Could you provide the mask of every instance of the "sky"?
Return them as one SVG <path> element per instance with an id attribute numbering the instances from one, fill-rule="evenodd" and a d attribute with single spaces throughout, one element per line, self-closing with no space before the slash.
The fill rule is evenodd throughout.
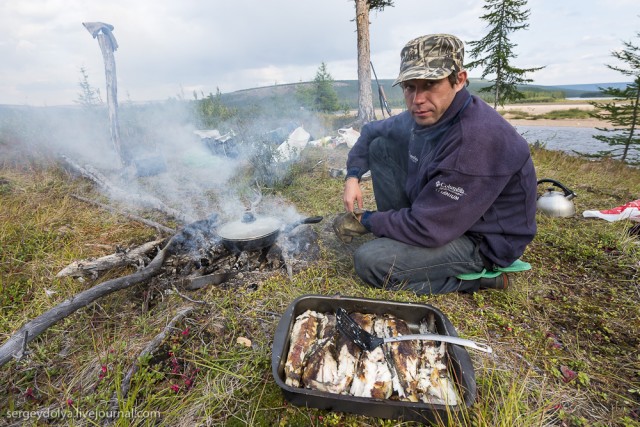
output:
<path id="1" fill-rule="evenodd" d="M 111 24 L 118 45 L 115 56 L 119 102 L 159 100 L 182 96 L 190 98 L 220 91 L 226 93 L 243 89 L 313 80 L 322 62 L 335 80 L 357 80 L 355 8 L 353 0 L 107 0 L 0 0 L 0 103 L 37 106 L 73 104 L 80 94 L 81 68 L 86 70 L 91 86 L 100 89 L 106 101 L 104 62 L 99 45 L 81 23 L 96 21 Z M 526 8 L 530 9 L 529 28 L 512 33 L 510 40 L 515 43 L 513 65 L 521 68 L 546 67 L 527 76 L 541 85 L 624 82 L 630 80 L 618 72 L 608 69 L 605 64 L 622 65 L 610 53 L 622 49 L 624 40 L 640 47 L 640 2 L 636 0 L 528 0 Z M 407 41 L 427 33 L 448 33 L 456 35 L 466 43 L 481 39 L 488 32 L 487 23 L 479 18 L 485 13 L 483 0 L 453 0 L 442 2 L 423 0 L 395 0 L 395 6 L 370 15 L 371 59 L 379 79 L 396 79 L 399 67 L 399 52 Z M 469 77 L 480 77 L 481 69 L 469 70 Z"/>

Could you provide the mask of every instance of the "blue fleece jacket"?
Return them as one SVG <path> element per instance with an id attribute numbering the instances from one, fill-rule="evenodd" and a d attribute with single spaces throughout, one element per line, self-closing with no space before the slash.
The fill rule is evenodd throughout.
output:
<path id="1" fill-rule="evenodd" d="M 409 244 L 424 247 L 440 247 L 465 234 L 476 240 L 483 255 L 498 266 L 507 266 L 520 257 L 536 233 L 536 176 L 528 144 L 521 135 L 489 105 L 463 88 L 456 95 L 450 107 L 436 124 L 429 126 L 418 126 L 408 111 L 384 120 L 369 123 L 362 128 L 360 137 L 349 153 L 347 164 L 348 176 L 360 177 L 369 170 L 368 151 L 370 142 L 380 135 L 395 140 L 409 140 L 409 164 L 405 191 L 411 203 L 410 208 L 365 214 L 363 223 L 378 237 L 386 237 Z"/>

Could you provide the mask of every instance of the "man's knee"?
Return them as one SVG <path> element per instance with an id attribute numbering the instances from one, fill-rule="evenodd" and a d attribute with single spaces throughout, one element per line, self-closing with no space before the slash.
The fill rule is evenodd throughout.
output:
<path id="1" fill-rule="evenodd" d="M 379 257 L 373 253 L 373 251 L 364 244 L 357 249 L 354 254 L 354 269 L 356 273 L 364 282 L 377 287 L 381 287 L 386 272 L 383 272 L 380 267 Z"/>
<path id="2" fill-rule="evenodd" d="M 383 159 L 389 157 L 389 149 L 390 145 L 394 144 L 394 141 L 388 138 L 384 137 L 377 137 L 370 143 L 369 148 L 369 153 L 370 157 L 377 159 Z"/>

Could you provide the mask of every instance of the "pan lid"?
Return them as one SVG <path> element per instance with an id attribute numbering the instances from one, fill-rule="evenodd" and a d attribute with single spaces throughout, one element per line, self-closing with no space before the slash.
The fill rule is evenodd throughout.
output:
<path id="1" fill-rule="evenodd" d="M 281 221 L 275 217 L 265 216 L 257 216 L 249 211 L 244 214 L 242 219 L 224 224 L 217 231 L 220 237 L 227 240 L 243 240 L 258 239 L 271 234 L 279 230 L 282 225 Z"/>

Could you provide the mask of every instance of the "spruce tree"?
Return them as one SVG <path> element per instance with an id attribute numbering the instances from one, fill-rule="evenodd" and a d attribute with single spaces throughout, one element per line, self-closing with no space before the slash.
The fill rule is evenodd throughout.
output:
<path id="1" fill-rule="evenodd" d="M 320 66 L 316 74 L 314 81 L 314 91 L 313 93 L 314 97 L 313 104 L 314 110 L 322 112 L 334 112 L 340 110 L 340 105 L 337 94 L 334 87 L 333 88 L 334 81 L 331 75 L 328 71 L 325 63 L 323 62 Z"/>
<path id="2" fill-rule="evenodd" d="M 80 91 L 78 94 L 77 98 L 74 102 L 84 107 L 89 108 L 95 107 L 103 104 L 100 94 L 100 90 L 92 86 L 89 81 L 89 77 L 86 68 L 82 67 L 80 69 L 81 77 L 79 83 Z"/>
<path id="3" fill-rule="evenodd" d="M 494 109 L 499 105 L 503 106 L 507 102 L 524 98 L 524 94 L 518 91 L 518 85 L 529 83 L 534 80 L 525 78 L 526 73 L 537 71 L 545 67 L 530 68 L 526 69 L 514 67 L 509 61 L 517 56 L 513 50 L 517 45 L 509 41 L 509 35 L 516 31 L 526 29 L 530 25 L 526 22 L 530 14 L 530 9 L 523 10 L 528 0 L 485 0 L 486 4 L 482 7 L 488 12 L 480 18 L 488 23 L 489 31 L 487 35 L 480 40 L 467 42 L 472 48 L 469 54 L 472 61 L 464 66 L 468 69 L 483 67 L 482 79 L 493 74 L 492 85 L 482 88 L 480 92 L 493 93 Z"/>
<path id="4" fill-rule="evenodd" d="M 621 161 L 636 165 L 640 164 L 640 134 L 638 128 L 640 121 L 640 47 L 634 45 L 630 42 L 623 42 L 625 48 L 619 51 L 613 51 L 612 56 L 628 65 L 628 68 L 604 64 L 609 68 L 633 79 L 624 89 L 609 87 L 600 89 L 605 95 L 615 98 L 609 103 L 589 102 L 596 108 L 593 117 L 609 122 L 614 128 L 595 128 L 607 133 L 603 135 L 593 135 L 595 139 L 608 143 L 611 149 L 598 152 L 596 156 L 607 156 L 620 159 Z M 640 38 L 640 31 L 636 34 Z"/>

